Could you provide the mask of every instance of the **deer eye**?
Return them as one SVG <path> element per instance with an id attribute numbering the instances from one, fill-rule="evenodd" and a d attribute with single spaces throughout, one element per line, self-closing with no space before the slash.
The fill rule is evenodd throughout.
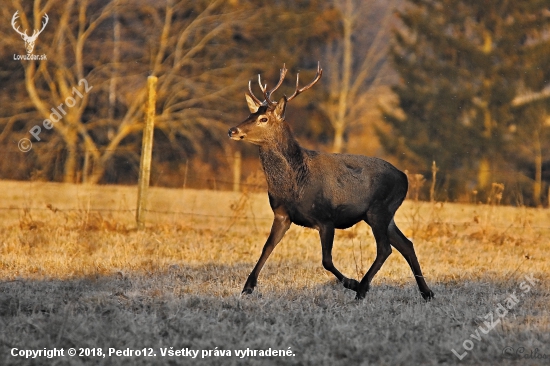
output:
<path id="1" fill-rule="evenodd" d="M 264 117 L 265 118 L 261 118 L 260 121 L 260 122 L 264 122 L 264 123 L 268 121 L 268 119 Z"/>

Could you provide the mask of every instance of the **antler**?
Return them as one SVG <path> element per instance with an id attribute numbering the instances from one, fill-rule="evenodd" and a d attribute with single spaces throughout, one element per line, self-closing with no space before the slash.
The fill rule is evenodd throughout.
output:
<path id="1" fill-rule="evenodd" d="M 49 18 L 45 13 L 43 17 L 45 19 L 42 23 L 42 29 L 41 27 L 40 31 L 34 30 L 33 35 L 29 38 L 35 39 L 37 38 L 39 34 L 41 34 L 44 29 L 46 26 L 48 22 Z"/>
<path id="2" fill-rule="evenodd" d="M 322 75 L 322 71 L 323 71 L 320 66 L 320 62 L 318 62 L 318 67 L 316 76 L 313 81 L 309 84 L 300 89 L 299 88 L 299 73 L 297 74 L 296 85 L 296 89 L 294 93 L 287 99 L 287 101 L 291 101 L 293 99 L 298 95 L 304 91 L 310 88 L 316 83 L 318 82 Z"/>
<path id="3" fill-rule="evenodd" d="M 262 101 L 259 100 L 253 93 L 251 87 L 251 80 L 249 80 L 248 89 L 249 87 L 249 94 L 259 106 L 260 105 L 262 104 Z"/>
<path id="4" fill-rule="evenodd" d="M 26 28 L 24 32 L 19 31 L 19 25 L 16 29 L 16 21 L 19 16 L 17 11 L 16 11 L 12 18 L 11 24 L 14 30 L 18 33 L 26 40 L 35 40 L 42 31 L 43 31 L 47 24 L 49 20 L 49 18 L 46 13 L 43 17 L 45 19 L 42 23 L 42 28 L 38 31 L 39 30 L 34 30 L 33 35 L 29 37 L 26 33 L 27 29 Z"/>
<path id="5" fill-rule="evenodd" d="M 26 28 L 24 32 L 19 31 L 19 25 L 16 29 L 16 21 L 19 16 L 18 13 L 18 11 L 16 11 L 12 18 L 11 24 L 14 30 L 23 37 L 28 39 L 28 35 L 26 33 Z"/>
<path id="6" fill-rule="evenodd" d="M 254 100 L 258 104 L 262 104 L 272 106 L 278 104 L 270 99 L 273 92 L 275 92 L 282 84 L 287 72 L 286 65 L 283 63 L 283 67 L 280 71 L 280 77 L 278 82 L 273 89 L 267 92 L 267 84 L 262 84 L 261 77 L 258 73 L 258 82 L 261 90 L 262 90 L 265 99 L 262 103 L 253 93 L 251 87 L 251 81 L 249 81 L 249 94 Z M 320 62 L 318 62 L 318 66 L 317 73 L 315 79 L 311 83 L 300 89 L 299 88 L 299 74 L 297 74 L 296 85 L 296 89 L 294 93 L 286 100 L 289 101 L 294 99 L 297 95 L 310 88 L 321 78 L 322 74 L 322 70 L 320 66 Z"/>
<path id="7" fill-rule="evenodd" d="M 261 76 L 262 75 L 258 74 L 258 82 L 261 90 L 262 90 L 265 99 L 263 103 L 254 95 L 251 89 L 251 81 L 249 81 L 249 93 L 252 98 L 259 104 L 266 104 L 272 106 L 276 104 L 276 102 L 271 101 L 270 97 L 272 93 L 276 91 L 282 84 L 288 70 L 286 68 L 284 63 L 282 70 L 280 68 L 280 78 L 278 82 L 274 88 L 267 92 L 267 84 L 263 85 L 261 81 Z"/>
<path id="8" fill-rule="evenodd" d="M 258 76 L 258 82 L 263 93 L 266 101 L 268 105 L 274 105 L 277 103 L 270 100 L 270 98 L 271 94 L 275 91 L 281 86 L 284 79 L 288 70 L 286 68 L 286 64 L 283 64 L 283 68 L 281 69 L 280 70 L 280 78 L 278 82 L 275 87 L 268 92 L 266 91 L 267 87 L 266 83 L 262 88 L 261 78 L 259 73 Z"/>

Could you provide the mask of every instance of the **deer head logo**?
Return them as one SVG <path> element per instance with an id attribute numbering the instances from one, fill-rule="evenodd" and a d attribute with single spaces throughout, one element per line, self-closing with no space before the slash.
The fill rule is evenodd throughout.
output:
<path id="1" fill-rule="evenodd" d="M 19 29 L 18 25 L 16 29 L 16 21 L 19 16 L 17 10 L 12 18 L 11 24 L 13 28 L 17 33 L 21 35 L 21 36 L 25 42 L 25 47 L 28 54 L 32 53 L 35 45 L 35 42 L 38 36 L 44 29 L 47 24 L 49 19 L 46 13 L 44 16 L 44 20 L 42 23 L 42 27 L 39 31 L 35 29 L 31 37 L 26 34 L 27 29 L 23 33 Z"/>

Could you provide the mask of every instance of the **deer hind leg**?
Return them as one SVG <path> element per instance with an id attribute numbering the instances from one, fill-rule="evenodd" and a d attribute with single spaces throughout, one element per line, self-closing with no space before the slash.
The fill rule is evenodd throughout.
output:
<path id="1" fill-rule="evenodd" d="M 275 212 L 275 215 L 270 234 L 264 246 L 260 257 L 256 265 L 250 274 L 246 282 L 242 292 L 244 294 L 251 294 L 256 286 L 258 277 L 261 270 L 273 250 L 281 240 L 291 224 L 291 222 L 287 214 L 282 212 Z"/>
<path id="2" fill-rule="evenodd" d="M 376 241 L 377 251 L 376 257 L 373 263 L 359 284 L 357 292 L 356 299 L 363 299 L 370 288 L 370 284 L 373 278 L 382 266 L 391 253 L 392 251 L 388 234 L 388 227 L 391 220 L 391 216 L 388 211 L 382 213 L 369 211 L 367 214 L 367 219 L 365 220 L 371 227 Z"/>
<path id="3" fill-rule="evenodd" d="M 388 231 L 390 241 L 393 247 L 395 247 L 403 256 L 411 268 L 420 291 L 422 296 L 425 300 L 429 300 L 433 298 L 434 294 L 427 285 L 424 279 L 414 248 L 413 243 L 408 239 L 404 235 L 395 224 L 393 219 L 392 219 L 389 226 Z"/>
<path id="4" fill-rule="evenodd" d="M 338 271 L 335 267 L 333 263 L 332 256 L 332 252 L 334 236 L 335 230 L 333 224 L 329 224 L 322 226 L 320 226 L 319 230 L 322 248 L 322 264 L 324 268 L 332 273 L 339 281 L 343 283 L 344 287 L 352 290 L 357 291 L 358 286 L 359 282 L 354 279 L 347 278 Z"/>

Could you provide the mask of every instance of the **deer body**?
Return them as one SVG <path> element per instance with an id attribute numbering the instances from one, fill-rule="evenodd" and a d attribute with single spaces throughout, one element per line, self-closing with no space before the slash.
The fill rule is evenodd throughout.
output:
<path id="1" fill-rule="evenodd" d="M 310 228 L 319 228 L 323 223 L 332 222 L 336 229 L 346 229 L 365 219 L 370 206 L 379 202 L 389 206 L 396 205 L 396 209 L 400 205 L 407 192 L 407 176 L 382 159 L 346 154 L 329 154 L 304 149 L 296 144 L 290 152 L 284 149 L 278 151 L 269 147 L 260 147 L 260 157 L 268 184 L 268 193 L 272 210 L 282 206 L 293 223 Z"/>
<path id="2" fill-rule="evenodd" d="M 318 76 L 314 82 L 296 92 L 287 100 L 285 96 L 277 103 L 270 101 L 269 96 L 281 83 L 286 71 L 283 67 L 278 85 L 268 93 L 262 88 L 267 101 L 261 102 L 250 93 L 246 95 L 251 114 L 245 121 L 229 130 L 229 135 L 232 139 L 249 141 L 259 146 L 259 154 L 268 185 L 269 202 L 274 213 L 273 225 L 259 260 L 244 286 L 243 293 L 251 293 L 256 285 L 259 272 L 272 251 L 284 235 L 292 223 L 319 230 L 321 240 L 324 268 L 331 272 L 348 288 L 355 291 L 358 299 L 364 298 L 374 276 L 391 252 L 392 245 L 403 254 L 413 271 L 422 295 L 426 300 L 434 296 L 425 282 L 412 244 L 399 230 L 393 220 L 394 214 L 405 198 L 408 187 L 407 176 L 389 163 L 381 159 L 351 154 L 332 154 L 303 149 L 294 138 L 284 115 L 286 103 L 302 91 L 312 86 L 320 77 L 322 70 L 318 68 Z M 360 282 L 346 277 L 337 270 L 332 261 L 332 249 L 335 229 L 348 228 L 361 221 L 366 221 L 371 227 L 377 243 L 377 256 L 372 266 Z"/>

